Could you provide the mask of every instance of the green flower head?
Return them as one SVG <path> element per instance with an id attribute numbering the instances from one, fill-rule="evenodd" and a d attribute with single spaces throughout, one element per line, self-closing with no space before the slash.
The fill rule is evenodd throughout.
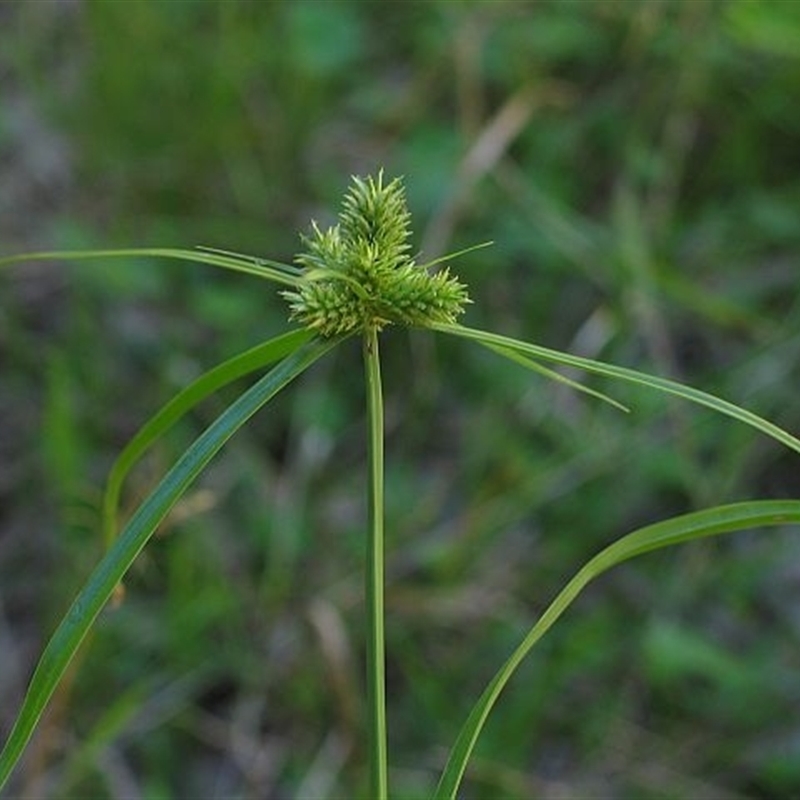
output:
<path id="1" fill-rule="evenodd" d="M 434 323 L 454 323 L 470 301 L 465 287 L 445 269 L 431 274 L 427 265 L 417 265 L 409 253 L 410 221 L 402 182 L 398 177 L 385 185 L 380 171 L 377 178 L 354 178 L 344 200 L 338 224 L 323 231 L 314 222 L 310 235 L 302 238 L 307 251 L 297 256 L 296 262 L 305 268 L 301 284 L 296 289 L 282 293 L 290 304 L 290 318 L 326 337 L 382 328 L 391 323 L 412 326 L 424 326 Z"/>

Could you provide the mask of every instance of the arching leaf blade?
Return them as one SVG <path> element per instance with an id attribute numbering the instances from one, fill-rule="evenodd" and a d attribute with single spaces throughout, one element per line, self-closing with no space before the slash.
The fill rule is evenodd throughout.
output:
<path id="1" fill-rule="evenodd" d="M 514 350 L 496 345 L 483 344 L 490 350 L 516 363 L 549 379 L 563 384 L 579 392 L 586 394 L 602 401 L 624 412 L 629 412 L 628 407 L 611 397 L 603 393 L 586 386 L 559 373 L 546 367 Z"/>
<path id="2" fill-rule="evenodd" d="M 181 418 L 204 399 L 219 389 L 243 376 L 286 357 L 312 338 L 313 334 L 306 329 L 298 329 L 278 336 L 237 355 L 206 372 L 179 392 L 145 423 L 126 445 L 112 465 L 107 482 L 103 500 L 103 528 L 106 544 L 110 545 L 116 533 L 119 499 L 125 478 L 136 463 L 151 445 Z"/>
<path id="3" fill-rule="evenodd" d="M 603 550 L 588 562 L 568 583 L 548 607 L 517 648 L 489 683 L 468 717 L 457 738 L 434 796 L 434 800 L 454 800 L 476 742 L 490 712 L 502 691 L 520 664 L 534 646 L 557 621 L 588 583 L 614 566 L 634 557 L 654 550 L 705 537 L 754 528 L 794 524 L 800 524 L 800 500 L 778 500 L 774 501 L 754 501 L 721 506 L 684 515 L 647 526 L 625 536 Z"/>
<path id="4" fill-rule="evenodd" d="M 340 341 L 336 339 L 310 342 L 283 361 L 238 398 L 191 445 L 134 514 L 112 546 L 92 573 L 48 643 L 35 670 L 22 706 L 9 736 L 0 754 L 0 789 L 4 785 L 28 742 L 42 713 L 77 649 L 117 585 L 163 519 L 192 482 L 231 436 L 270 399 Z"/>
<path id="5" fill-rule="evenodd" d="M 74 251 L 51 251 L 22 254 L 0 258 L 0 267 L 22 262 L 48 260 L 81 260 L 115 258 L 144 257 L 166 258 L 207 264 L 238 272 L 250 274 L 288 286 L 297 286 L 300 281 L 296 267 L 264 259 L 255 260 L 248 257 L 239 257 L 208 251 L 174 248 L 131 248 L 121 249 Z"/>
<path id="6" fill-rule="evenodd" d="M 578 368 L 593 373 L 641 385 L 683 398 L 738 420 L 762 432 L 800 454 L 800 440 L 782 428 L 752 412 L 735 404 L 698 389 L 664 378 L 639 372 L 632 369 L 569 354 L 501 335 L 452 324 L 431 324 L 431 329 L 473 340 L 488 346 L 498 346 L 536 358 Z"/>
<path id="7" fill-rule="evenodd" d="M 229 250 L 201 245 L 197 245 L 195 250 L 231 258 L 240 261 L 245 261 L 253 263 L 258 266 L 266 266 L 273 267 L 281 271 L 293 274 L 300 275 L 304 274 L 304 269 L 295 265 L 286 264 L 272 259 L 244 254 Z"/>

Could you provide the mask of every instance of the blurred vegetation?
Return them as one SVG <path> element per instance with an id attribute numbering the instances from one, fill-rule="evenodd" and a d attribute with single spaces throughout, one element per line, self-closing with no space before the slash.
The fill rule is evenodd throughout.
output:
<path id="1" fill-rule="evenodd" d="M 800 431 L 800 4 L 786 2 L 566 1 L 422 2 L 87 2 L 0 4 L 0 250 L 204 244 L 289 261 L 310 218 L 326 223 L 352 173 L 405 174 L 418 244 L 428 258 L 490 238 L 497 243 L 455 264 L 475 300 L 466 321 L 545 344 L 679 378 L 743 404 L 795 432 Z M 46 718 L 11 791 L 28 798 L 300 798 L 365 796 L 362 732 L 363 391 L 357 346 L 314 368 L 234 440 L 135 565 L 122 606 L 108 611 Z M 639 524 L 710 504 L 754 497 L 798 497 L 798 465 L 772 443 L 724 419 L 632 389 L 612 389 L 634 412 L 620 415 L 470 347 L 395 330 L 384 336 L 387 415 L 389 721 L 397 797 L 426 797 L 472 701 L 560 584 L 600 547 Z M 745 535 L 648 556 L 596 584 L 524 668 L 490 720 L 463 797 L 790 798 L 800 793 L 800 543 L 789 532 Z M 126 440 L 159 405 L 205 368 L 287 327 L 285 306 L 272 287 L 196 265 L 143 262 L 12 268 L 0 278 L 0 732 L 8 731 L 37 653 L 101 551 L 99 497 L 106 470 Z M 159 446 L 128 487 L 131 507 L 234 392 L 226 390 Z"/>

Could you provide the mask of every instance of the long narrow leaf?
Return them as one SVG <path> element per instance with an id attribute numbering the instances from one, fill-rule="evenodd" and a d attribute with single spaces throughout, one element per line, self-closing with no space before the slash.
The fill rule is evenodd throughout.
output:
<path id="1" fill-rule="evenodd" d="M 21 709 L 0 756 L 0 789 L 4 785 L 30 737 L 48 701 L 87 632 L 123 576 L 163 519 L 192 482 L 229 438 L 272 397 L 325 353 L 337 344 L 337 339 L 310 342 L 283 361 L 242 395 L 205 430 L 180 458 L 156 488 L 140 506 L 89 578 L 47 645 L 33 676 Z"/>
<path id="2" fill-rule="evenodd" d="M 477 341 L 486 346 L 496 346 L 519 352 L 532 357 L 579 368 L 589 372 L 642 385 L 692 401 L 738 420 L 766 434 L 800 454 L 800 440 L 780 427 L 741 407 L 703 391 L 663 378 L 639 372 L 635 370 L 577 356 L 492 333 L 451 324 L 431 324 L 430 328 Z"/>
<path id="3" fill-rule="evenodd" d="M 548 368 L 514 350 L 496 345 L 483 344 L 484 346 L 496 353 L 547 378 L 563 384 L 573 389 L 601 400 L 624 412 L 630 411 L 626 406 L 607 395 L 583 385 L 554 370 Z"/>
<path id="4" fill-rule="evenodd" d="M 298 286 L 299 280 L 296 267 L 264 259 L 253 259 L 249 257 L 239 257 L 213 252 L 186 249 L 166 248 L 134 248 L 128 249 L 73 251 L 55 251 L 28 253 L 0 258 L 0 266 L 27 261 L 52 260 L 78 260 L 112 258 L 145 257 L 171 258 L 208 264 L 239 272 L 251 274 L 289 286 Z"/>
<path id="5" fill-rule="evenodd" d="M 455 743 L 434 796 L 435 800 L 454 800 L 471 754 L 485 721 L 503 689 L 521 662 L 539 640 L 553 625 L 588 583 L 615 565 L 641 554 L 680 543 L 713 535 L 766 526 L 800 524 L 800 501 L 788 500 L 784 501 L 756 501 L 722 506 L 677 517 L 645 527 L 623 537 L 596 555 L 576 574 L 548 607 L 515 651 L 488 685 L 472 710 Z"/>
<path id="6" fill-rule="evenodd" d="M 243 376 L 277 361 L 293 352 L 312 337 L 312 333 L 304 329 L 299 329 L 274 338 L 237 355 L 203 374 L 176 395 L 151 417 L 127 444 L 115 461 L 109 474 L 103 501 L 103 529 L 106 542 L 109 546 L 117 531 L 117 516 L 120 493 L 124 480 L 134 465 L 151 445 L 192 408 L 218 389 Z"/>
<path id="7" fill-rule="evenodd" d="M 197 245 L 196 249 L 202 251 L 231 258 L 235 260 L 251 262 L 258 266 L 271 266 L 283 272 L 287 272 L 297 275 L 303 275 L 304 269 L 295 265 L 290 265 L 267 258 L 238 253 L 237 252 L 201 245 Z"/>

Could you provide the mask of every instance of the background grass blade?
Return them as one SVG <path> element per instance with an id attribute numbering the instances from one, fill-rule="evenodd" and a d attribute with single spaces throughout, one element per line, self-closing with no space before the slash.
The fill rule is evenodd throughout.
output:
<path id="1" fill-rule="evenodd" d="M 266 402 L 338 342 L 334 340 L 310 342 L 283 361 L 242 395 L 208 427 L 186 451 L 134 514 L 111 548 L 92 573 L 47 645 L 33 676 L 21 709 L 0 756 L 0 789 L 5 783 L 29 739 L 48 701 L 87 632 L 123 576 L 165 516 L 191 483 L 230 437 Z"/>
<path id="2" fill-rule="evenodd" d="M 663 378 L 639 372 L 635 370 L 585 358 L 525 342 L 501 335 L 456 325 L 432 324 L 432 329 L 471 339 L 491 348 L 498 347 L 548 361 L 579 368 L 589 372 L 642 385 L 692 401 L 738 420 L 766 434 L 800 454 L 800 440 L 780 427 L 751 412 L 732 403 L 700 390 Z"/>
<path id="3" fill-rule="evenodd" d="M 312 332 L 299 329 L 274 338 L 237 355 L 206 372 L 186 387 L 162 407 L 154 416 L 150 418 L 128 443 L 114 462 L 109 475 L 103 501 L 103 529 L 107 547 L 112 542 L 117 530 L 117 514 L 120 494 L 124 480 L 134 465 L 151 445 L 183 416 L 200 402 L 218 389 L 243 376 L 287 356 L 312 337 Z"/>
<path id="4" fill-rule="evenodd" d="M 588 562 L 569 582 L 545 611 L 523 641 L 488 685 L 471 712 L 456 741 L 434 796 L 436 800 L 454 800 L 469 759 L 478 737 L 491 709 L 505 686 L 521 662 L 533 647 L 554 624 L 588 583 L 615 565 L 647 552 L 699 538 L 758 527 L 794 524 L 800 524 L 800 501 L 787 500 L 783 501 L 754 501 L 717 507 L 677 517 L 642 528 L 625 536 L 602 551 Z"/>
<path id="5" fill-rule="evenodd" d="M 296 267 L 265 259 L 251 258 L 199 250 L 168 248 L 133 248 L 125 249 L 77 251 L 52 251 L 24 254 L 0 258 L 0 266 L 29 261 L 52 260 L 80 260 L 110 258 L 145 257 L 170 258 L 213 265 L 235 271 L 250 274 L 289 286 L 296 286 L 298 282 L 298 271 Z"/>

